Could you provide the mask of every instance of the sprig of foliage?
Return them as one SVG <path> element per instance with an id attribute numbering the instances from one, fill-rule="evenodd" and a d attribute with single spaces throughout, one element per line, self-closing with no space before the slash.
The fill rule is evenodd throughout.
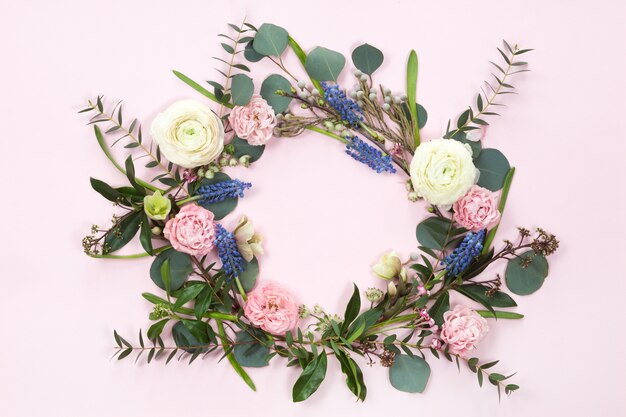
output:
<path id="1" fill-rule="evenodd" d="M 127 139 L 127 144 L 123 147 L 130 150 L 136 149 L 140 149 L 144 154 L 134 159 L 135 161 L 146 156 L 151 160 L 145 164 L 145 168 L 151 169 L 156 168 L 160 168 L 164 173 L 155 176 L 150 182 L 151 183 L 158 181 L 170 187 L 179 187 L 186 193 L 182 187 L 183 183 L 179 169 L 172 162 L 166 163 L 162 157 L 158 144 L 155 149 L 153 142 L 147 145 L 144 140 L 141 126 L 136 118 L 131 121 L 129 125 L 124 125 L 123 109 L 121 101 L 117 102 L 110 111 L 106 111 L 103 101 L 103 96 L 98 96 L 95 101 L 88 100 L 88 106 L 78 113 L 94 113 L 87 125 L 96 125 L 96 136 L 102 135 L 101 131 L 97 129 L 97 125 L 102 124 L 108 124 L 109 126 L 103 133 L 107 135 L 119 134 L 109 146 L 112 148 L 121 141 Z M 122 172 L 127 173 L 113 159 L 110 153 L 106 153 L 108 157 Z M 140 186 L 146 186 L 144 181 Z M 155 190 L 156 188 L 147 186 L 149 188 Z M 102 139 L 98 137 L 99 142 Z"/>
<path id="2" fill-rule="evenodd" d="M 482 116 L 500 116 L 497 112 L 490 111 L 492 106 L 502 106 L 504 105 L 496 100 L 501 96 L 507 94 L 516 94 L 514 85 L 510 84 L 509 78 L 514 75 L 520 73 L 530 71 L 527 67 L 528 63 L 524 61 L 518 61 L 517 58 L 521 55 L 534 50 L 532 49 L 520 49 L 516 43 L 512 48 L 509 43 L 503 40 L 503 43 L 506 48 L 506 52 L 499 48 L 497 49 L 504 62 L 500 64 L 490 61 L 497 72 L 491 74 L 494 79 L 493 81 L 484 80 L 484 85 L 487 89 L 481 87 L 481 93 L 477 94 L 475 109 L 471 106 L 466 110 L 457 118 L 455 131 L 450 129 L 450 120 L 446 132 L 446 137 L 451 138 L 456 138 L 459 133 L 463 133 L 490 125 Z"/>

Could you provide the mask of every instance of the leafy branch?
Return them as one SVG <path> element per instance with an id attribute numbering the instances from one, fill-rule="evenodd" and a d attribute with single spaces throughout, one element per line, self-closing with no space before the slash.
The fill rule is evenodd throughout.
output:
<path id="1" fill-rule="evenodd" d="M 446 130 L 446 137 L 453 138 L 460 132 L 465 132 L 489 125 L 489 123 L 481 116 L 499 116 L 499 114 L 490 110 L 491 106 L 502 106 L 504 105 L 495 101 L 499 96 L 507 94 L 515 94 L 513 85 L 507 82 L 511 76 L 522 72 L 531 71 L 525 67 L 529 63 L 522 61 L 517 61 L 516 58 L 525 53 L 532 51 L 532 49 L 519 49 L 517 44 L 512 47 L 505 40 L 503 42 L 506 48 L 506 52 L 499 48 L 497 48 L 505 64 L 498 65 L 494 62 L 490 62 L 498 72 L 492 74 L 494 81 L 484 81 L 484 85 L 488 88 L 488 92 L 481 86 L 482 93 L 478 94 L 476 100 L 476 111 L 471 106 L 458 117 L 456 124 L 457 128 L 453 131 L 450 130 L 450 121 Z"/>

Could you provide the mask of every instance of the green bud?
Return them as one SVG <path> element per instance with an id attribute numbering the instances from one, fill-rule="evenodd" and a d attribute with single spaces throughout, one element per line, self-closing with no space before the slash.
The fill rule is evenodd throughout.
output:
<path id="1" fill-rule="evenodd" d="M 213 179 L 215 175 L 215 172 L 212 170 L 210 170 L 205 173 L 205 178 L 209 179 Z"/>
<path id="2" fill-rule="evenodd" d="M 250 159 L 251 159 L 250 155 L 242 155 L 239 159 L 239 163 L 245 167 L 249 167 L 250 165 Z"/>
<path id="3" fill-rule="evenodd" d="M 164 220 L 171 211 L 171 203 L 170 199 L 161 195 L 161 191 L 156 190 L 153 195 L 145 196 L 144 199 L 144 210 L 146 214 L 150 219 L 157 220 Z"/>
<path id="4" fill-rule="evenodd" d="M 233 155 L 235 151 L 235 146 L 232 144 L 228 144 L 224 146 L 224 152 L 229 155 Z"/>
<path id="5" fill-rule="evenodd" d="M 151 231 L 153 235 L 160 235 L 162 233 L 162 229 L 160 227 L 156 226 L 152 228 Z"/>

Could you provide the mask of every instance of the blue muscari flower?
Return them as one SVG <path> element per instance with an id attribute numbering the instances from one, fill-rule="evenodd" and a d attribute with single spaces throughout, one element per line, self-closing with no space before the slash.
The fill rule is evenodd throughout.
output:
<path id="1" fill-rule="evenodd" d="M 214 243 L 218 251 L 218 254 L 223 265 L 223 269 L 227 277 L 231 278 L 236 277 L 244 270 L 244 261 L 237 247 L 237 246 L 234 234 L 225 229 L 221 224 L 216 223 L 216 237 Z"/>
<path id="2" fill-rule="evenodd" d="M 244 190 L 251 187 L 252 183 L 243 182 L 237 179 L 229 180 L 214 184 L 200 186 L 197 191 L 197 195 L 201 195 L 203 197 L 199 201 L 201 205 L 216 203 L 229 198 L 244 197 Z"/>
<path id="3" fill-rule="evenodd" d="M 356 137 L 355 137 L 350 140 L 346 147 L 346 153 L 356 160 L 365 164 L 378 173 L 385 172 L 395 173 L 396 171 L 392 164 L 392 159 L 390 155 L 385 155 L 378 149 L 368 144 Z"/>
<path id="4" fill-rule="evenodd" d="M 361 117 L 362 111 L 359 107 L 356 102 L 348 98 L 343 90 L 341 90 L 337 84 L 331 84 L 324 82 L 322 86 L 324 90 L 324 98 L 330 106 L 336 110 L 339 113 L 342 120 L 348 122 L 353 127 L 358 127 L 359 123 L 363 118 Z"/>
<path id="5" fill-rule="evenodd" d="M 479 256 L 483 248 L 483 242 L 485 235 L 485 228 L 476 233 L 469 232 L 464 238 L 460 245 L 455 248 L 453 252 L 446 257 L 442 262 L 446 265 L 446 269 L 451 276 L 457 276 L 465 270 L 475 258 Z"/>

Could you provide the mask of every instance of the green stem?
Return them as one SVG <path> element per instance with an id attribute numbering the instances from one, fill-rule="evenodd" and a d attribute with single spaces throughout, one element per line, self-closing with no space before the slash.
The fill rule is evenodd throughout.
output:
<path id="1" fill-rule="evenodd" d="M 231 365 L 237 373 L 252 390 L 256 391 L 255 384 L 249 376 L 237 361 L 232 350 L 226 355 Z M 219 336 L 223 346 L 229 346 L 230 344 L 227 338 L 224 326 L 221 320 L 216 320 L 218 331 Z"/>
<path id="2" fill-rule="evenodd" d="M 338 135 L 332 133 L 328 131 L 315 126 L 306 126 L 306 129 L 319 133 L 323 134 L 327 136 L 335 139 L 345 144 L 349 144 L 351 142 L 345 138 Z"/>
<path id="3" fill-rule="evenodd" d="M 376 333 L 381 329 L 389 325 L 403 322 L 410 321 L 420 316 L 418 313 L 413 313 L 411 314 L 403 315 L 395 317 L 380 323 L 378 323 L 370 328 L 367 333 L 368 335 Z"/>
<path id="4" fill-rule="evenodd" d="M 505 178 L 504 185 L 502 191 L 498 208 L 501 216 L 500 221 L 495 227 L 490 230 L 485 240 L 483 249 L 482 254 L 487 254 L 489 251 L 494 239 L 500 223 L 501 222 L 509 192 L 511 186 L 515 171 L 515 167 L 511 167 Z"/>
<path id="5" fill-rule="evenodd" d="M 247 300 L 247 296 L 245 291 L 238 276 L 234 278 L 239 292 L 242 297 L 244 302 L 248 301 Z"/>
<path id="6" fill-rule="evenodd" d="M 154 256 L 145 252 L 143 253 L 134 254 L 128 255 L 122 255 L 100 254 L 89 254 L 87 255 L 93 258 L 114 259 L 137 259 L 145 257 Z M 155 255 L 164 251 L 171 248 L 171 245 L 167 245 L 154 250 Z"/>
<path id="7" fill-rule="evenodd" d="M 123 175 L 127 176 L 126 170 L 122 167 L 119 164 L 114 158 L 111 153 L 104 139 L 104 137 L 99 127 L 94 124 L 94 130 L 97 141 L 104 153 L 111 162 Z M 135 180 L 138 184 L 147 189 L 154 191 L 159 191 L 163 193 L 165 191 L 138 178 L 135 178 Z"/>
<path id="8" fill-rule="evenodd" d="M 203 196 L 201 195 L 194 195 L 196 196 L 191 196 L 181 200 L 180 200 L 175 203 L 179 206 L 181 206 L 187 203 L 199 200 L 203 198 Z"/>
<path id="9" fill-rule="evenodd" d="M 289 35 L 288 41 L 290 46 L 300 61 L 302 65 L 306 71 L 306 54 L 297 42 Z M 323 92 L 323 88 L 320 82 L 309 75 L 312 83 L 317 90 L 321 93 Z"/>

